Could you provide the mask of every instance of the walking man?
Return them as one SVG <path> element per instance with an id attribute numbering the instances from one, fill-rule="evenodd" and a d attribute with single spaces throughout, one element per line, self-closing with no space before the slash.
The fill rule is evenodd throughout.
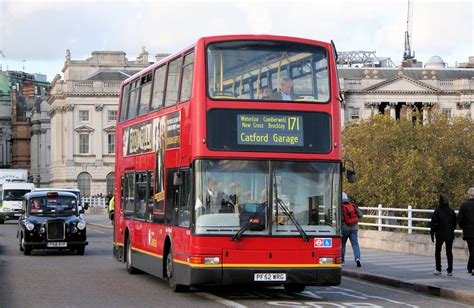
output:
<path id="1" fill-rule="evenodd" d="M 342 258 L 342 262 L 344 263 L 346 247 L 347 240 L 350 239 L 351 244 L 353 251 L 355 260 L 357 267 L 361 267 L 361 262 L 360 260 L 361 256 L 360 249 L 358 241 L 358 223 L 359 219 L 363 217 L 362 213 L 355 203 L 351 203 L 346 193 L 344 191 L 342 194 Z"/>
<path id="2" fill-rule="evenodd" d="M 458 215 L 458 222 L 460 226 L 463 231 L 463 239 L 467 242 L 469 251 L 469 257 L 467 267 L 468 273 L 474 276 L 473 267 L 474 269 L 474 187 L 470 187 L 468 193 L 469 199 L 464 202 L 461 206 Z"/>
<path id="3" fill-rule="evenodd" d="M 449 207 L 449 198 L 444 194 L 440 194 L 439 199 L 439 205 L 432 215 L 431 224 L 431 238 L 432 242 L 435 242 L 435 264 L 436 268 L 433 275 L 441 275 L 441 251 L 443 243 L 445 243 L 447 260 L 448 261 L 447 274 L 448 276 L 452 276 L 453 266 L 453 260 L 452 247 L 454 239 L 454 233 L 457 223 L 456 215 L 453 209 Z"/>

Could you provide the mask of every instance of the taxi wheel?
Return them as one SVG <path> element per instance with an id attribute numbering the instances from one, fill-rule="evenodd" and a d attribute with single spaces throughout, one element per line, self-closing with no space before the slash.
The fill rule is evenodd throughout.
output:
<path id="1" fill-rule="evenodd" d="M 26 255 L 30 255 L 32 250 L 32 248 L 28 246 L 25 246 L 24 243 L 25 241 L 23 235 L 21 235 L 20 246 L 20 251 L 23 251 L 23 254 Z"/>
<path id="2" fill-rule="evenodd" d="M 30 255 L 32 250 L 32 248 L 28 246 L 25 246 L 24 244 L 25 240 L 24 242 L 24 238 L 22 235 L 21 242 L 21 246 L 23 249 L 23 254 L 26 255 Z"/>
<path id="3" fill-rule="evenodd" d="M 306 286 L 305 285 L 297 284 L 284 284 L 284 288 L 286 292 L 291 293 L 298 293 L 303 292 Z"/>
<path id="4" fill-rule="evenodd" d="M 134 266 L 133 268 L 132 255 L 130 239 L 128 236 L 126 243 L 126 268 L 128 273 L 132 275 L 138 273 L 138 271 Z"/>
<path id="5" fill-rule="evenodd" d="M 85 246 L 81 246 L 76 249 L 76 254 L 79 255 L 84 255 L 85 251 Z"/>
<path id="6" fill-rule="evenodd" d="M 172 248 L 170 246 L 170 249 L 166 257 L 166 274 L 168 281 L 170 289 L 174 292 L 185 292 L 189 290 L 189 286 L 178 284 L 176 283 L 174 267 L 173 254 Z"/>
<path id="7" fill-rule="evenodd" d="M 4 219 L 2 218 L 0 218 L 0 224 L 4 224 Z"/>
<path id="8" fill-rule="evenodd" d="M 20 251 L 24 251 L 23 245 L 24 239 L 23 241 L 23 236 L 24 235 L 20 234 L 19 243 L 19 249 Z"/>

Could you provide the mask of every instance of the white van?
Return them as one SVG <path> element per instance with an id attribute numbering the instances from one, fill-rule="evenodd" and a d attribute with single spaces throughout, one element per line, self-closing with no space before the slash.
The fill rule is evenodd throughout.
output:
<path id="1" fill-rule="evenodd" d="M 3 224 L 5 220 L 17 219 L 21 216 L 20 212 L 22 208 L 22 201 L 25 194 L 31 192 L 34 188 L 34 184 L 25 182 L 5 182 L 2 186 L 0 193 L 0 200 L 1 204 L 0 209 L 0 224 Z"/>

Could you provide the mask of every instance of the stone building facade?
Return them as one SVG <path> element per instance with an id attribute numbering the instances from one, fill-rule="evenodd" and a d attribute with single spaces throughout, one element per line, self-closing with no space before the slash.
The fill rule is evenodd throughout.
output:
<path id="1" fill-rule="evenodd" d="M 437 107 L 450 118 L 457 116 L 471 116 L 474 120 L 474 69 L 466 68 L 444 68 L 444 62 L 438 57 L 434 57 L 435 63 L 428 61 L 424 68 L 339 68 L 338 72 L 344 100 L 342 107 L 341 114 L 344 124 L 361 119 L 365 119 L 375 114 L 388 114 L 395 119 L 406 118 L 413 118 L 413 111 L 419 111 L 423 122 L 429 121 L 431 109 Z"/>
<path id="2" fill-rule="evenodd" d="M 36 187 L 45 187 L 49 186 L 49 170 L 51 162 L 51 136 L 50 119 L 49 115 L 50 107 L 47 101 L 47 97 L 43 96 L 35 100 L 29 111 L 30 127 L 30 134 L 31 142 L 30 146 L 31 160 L 31 166 L 30 173 L 32 180 Z"/>
<path id="3" fill-rule="evenodd" d="M 12 102 L 11 123 L 11 149 L 12 155 L 11 166 L 15 169 L 30 169 L 30 137 L 29 124 L 27 116 L 27 111 L 35 100 L 34 96 L 19 96 L 16 90 L 12 90 L 11 93 Z"/>
<path id="4" fill-rule="evenodd" d="M 104 195 L 113 191 L 114 162 L 115 152 L 115 126 L 121 82 L 133 74 L 150 65 L 148 61 L 148 53 L 143 49 L 136 61 L 128 61 L 124 52 L 116 51 L 93 51 L 91 57 L 85 60 L 72 60 L 70 52 L 66 51 L 66 59 L 62 70 L 63 76 L 57 75 L 52 82 L 50 94 L 48 101 L 50 108 L 49 114 L 51 118 L 51 147 L 50 186 L 57 187 L 78 187 L 84 196 Z"/>
<path id="5" fill-rule="evenodd" d="M 25 149 L 29 146 L 29 137 L 28 120 L 25 115 L 30 103 L 39 97 L 46 95 L 49 89 L 49 84 L 46 80 L 46 76 L 39 74 L 30 74 L 25 72 L 13 71 L 4 71 L 0 70 L 0 168 L 29 168 L 29 150 Z"/>

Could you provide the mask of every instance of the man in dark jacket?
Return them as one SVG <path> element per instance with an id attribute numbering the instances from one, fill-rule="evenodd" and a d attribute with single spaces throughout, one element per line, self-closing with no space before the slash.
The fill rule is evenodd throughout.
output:
<path id="1" fill-rule="evenodd" d="M 448 262 L 447 272 L 448 276 L 452 276 L 453 264 L 453 260 L 452 247 L 454 239 L 454 233 L 457 223 L 456 215 L 453 209 L 449 208 L 449 198 L 444 194 L 440 194 L 438 207 L 432 215 L 431 224 L 431 238 L 434 243 L 436 237 L 435 252 L 435 258 L 436 268 L 434 275 L 441 275 L 441 250 L 444 242 L 446 245 L 446 254 Z"/>
<path id="2" fill-rule="evenodd" d="M 474 187 L 471 187 L 468 191 L 469 199 L 464 202 L 461 206 L 458 215 L 458 221 L 460 226 L 463 231 L 463 239 L 467 242 L 469 250 L 469 258 L 468 262 L 467 267 L 468 272 L 474 276 L 474 271 L 473 273 L 474 265 Z"/>

